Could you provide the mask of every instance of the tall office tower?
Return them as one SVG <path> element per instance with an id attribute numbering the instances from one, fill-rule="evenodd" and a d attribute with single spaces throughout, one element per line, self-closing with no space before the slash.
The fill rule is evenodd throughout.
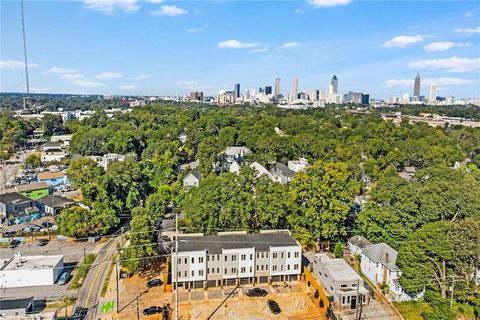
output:
<path id="1" fill-rule="evenodd" d="M 414 91 L 413 96 L 417 98 L 417 100 L 419 96 L 420 98 L 420 80 L 421 80 L 419 75 L 417 72 L 417 76 L 415 78 L 414 87 Z"/>
<path id="2" fill-rule="evenodd" d="M 235 83 L 234 90 L 234 99 L 239 98 L 240 96 L 240 85 L 238 82 L 236 85 Z"/>
<path id="3" fill-rule="evenodd" d="M 338 92 L 338 80 L 336 76 L 337 75 L 334 75 L 331 81 L 332 91 L 333 94 L 337 94 Z"/>
<path id="4" fill-rule="evenodd" d="M 261 93 L 263 93 L 263 88 L 261 87 L 259 87 L 258 91 L 259 95 Z"/>
<path id="5" fill-rule="evenodd" d="M 429 89 L 429 95 L 428 102 L 431 103 L 436 102 L 437 90 L 437 86 L 433 84 L 430 84 Z"/>
<path id="6" fill-rule="evenodd" d="M 298 77 L 294 77 L 293 80 L 293 100 L 297 100 L 298 98 Z"/>
<path id="7" fill-rule="evenodd" d="M 265 87 L 264 91 L 266 95 L 268 95 L 272 94 L 272 87 L 270 86 L 265 86 Z"/>
<path id="8" fill-rule="evenodd" d="M 279 96 L 281 93 L 281 80 L 280 78 L 276 78 L 275 81 L 275 96 Z"/>

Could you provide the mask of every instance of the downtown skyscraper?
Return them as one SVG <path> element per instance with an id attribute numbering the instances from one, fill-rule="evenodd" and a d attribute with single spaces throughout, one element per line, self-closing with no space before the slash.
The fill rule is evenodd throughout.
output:
<path id="1" fill-rule="evenodd" d="M 275 80 L 275 84 L 274 93 L 276 97 L 280 95 L 281 93 L 281 80 L 280 78 L 276 78 Z"/>
<path id="2" fill-rule="evenodd" d="M 413 96 L 418 98 L 420 95 L 420 83 L 421 79 L 418 73 L 417 74 L 416 78 L 415 76 L 414 89 Z"/>
<path id="3" fill-rule="evenodd" d="M 331 83 L 332 88 L 332 92 L 333 94 L 337 94 L 338 92 L 338 80 L 335 74 L 332 78 Z"/>
<path id="4" fill-rule="evenodd" d="M 298 98 L 298 78 L 297 76 L 293 78 L 293 100 L 297 100 Z"/>
<path id="5" fill-rule="evenodd" d="M 235 83 L 234 90 L 234 94 L 233 92 L 234 99 L 236 99 L 240 97 L 240 85 L 238 82 L 236 85 Z"/>

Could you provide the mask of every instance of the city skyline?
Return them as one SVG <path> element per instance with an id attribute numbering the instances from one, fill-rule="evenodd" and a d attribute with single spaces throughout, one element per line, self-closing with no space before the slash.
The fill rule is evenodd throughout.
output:
<path id="1" fill-rule="evenodd" d="M 272 3 L 219 3 L 185 2 L 156 4 L 144 1 L 90 1 L 65 3 L 25 2 L 26 29 L 30 71 L 31 92 L 133 95 L 174 95 L 178 91 L 184 95 L 198 90 L 214 96 L 220 90 L 231 90 L 234 83 L 241 83 L 242 88 L 275 87 L 275 78 L 286 79 L 280 93 L 286 95 L 294 92 L 292 78 L 297 75 L 301 81 L 297 92 L 312 90 L 327 90 L 333 73 L 341 80 L 339 94 L 355 91 L 369 92 L 373 98 L 386 98 L 412 91 L 416 73 L 422 74 L 422 95 L 427 95 L 426 89 L 432 84 L 436 85 L 438 94 L 443 96 L 480 97 L 479 81 L 480 61 L 478 54 L 480 46 L 478 17 L 480 13 L 479 6 L 471 2 L 439 2 L 432 6 L 428 3 L 387 3 L 349 2 L 345 5 L 326 7 L 315 1 L 282 4 L 275 19 L 265 16 Z M 19 2 L 2 2 L 2 31 L 1 92 L 23 92 L 25 87 Z M 265 33 L 258 33 L 259 18 L 270 24 Z M 364 14 L 377 18 L 365 21 Z M 381 16 L 390 13 L 387 20 Z M 249 11 L 246 17 L 240 13 Z M 306 28 L 314 32 L 302 32 Z"/>

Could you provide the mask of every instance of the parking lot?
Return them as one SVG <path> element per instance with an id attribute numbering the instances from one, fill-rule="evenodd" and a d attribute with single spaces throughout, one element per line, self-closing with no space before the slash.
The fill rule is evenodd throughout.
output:
<path id="1" fill-rule="evenodd" d="M 301 282 L 292 282 L 291 288 L 282 286 L 274 287 L 270 285 L 263 285 L 259 288 L 266 290 L 268 294 L 264 297 L 247 297 L 246 291 L 253 288 L 252 284 L 236 288 L 232 287 L 201 289 L 197 289 L 189 291 L 180 289 L 178 294 L 179 306 L 179 317 L 183 319 L 284 319 L 292 320 L 297 319 L 324 319 L 319 310 L 309 298 L 307 291 L 306 283 Z M 146 290 L 146 279 L 134 277 L 122 281 L 120 291 L 120 313 L 112 315 L 115 319 L 133 319 L 137 317 L 137 296 L 138 298 L 138 308 L 141 319 L 161 319 L 160 315 L 142 316 L 143 309 L 152 306 L 162 306 L 168 303 L 172 306 L 174 305 L 174 293 L 165 293 L 163 287 L 156 287 Z M 271 299 L 277 302 L 281 310 L 280 314 L 272 314 L 266 302 Z M 114 289 L 109 293 L 114 301 Z"/>

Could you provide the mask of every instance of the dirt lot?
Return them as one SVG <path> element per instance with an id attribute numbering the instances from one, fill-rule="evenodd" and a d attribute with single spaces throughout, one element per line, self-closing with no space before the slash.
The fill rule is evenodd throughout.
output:
<path id="1" fill-rule="evenodd" d="M 179 318 L 184 319 L 206 319 L 213 313 L 212 319 L 281 319 L 285 320 L 302 319 L 324 319 L 319 310 L 310 299 L 304 282 L 292 282 L 291 288 L 276 288 L 266 285 L 261 287 L 269 292 L 268 296 L 263 298 L 250 298 L 245 295 L 246 290 L 254 286 L 248 285 L 239 288 L 227 299 L 228 294 L 235 288 L 231 287 L 203 289 L 187 291 L 179 290 Z M 163 286 L 149 289 L 146 288 L 146 280 L 138 277 L 133 277 L 120 282 L 120 313 L 104 314 L 104 319 L 137 319 L 137 309 L 140 319 L 161 319 L 161 316 L 143 316 L 143 309 L 150 306 L 160 306 L 169 303 L 173 306 L 174 293 L 164 293 Z M 281 309 L 281 313 L 277 315 L 272 314 L 267 305 L 267 299 L 273 299 L 278 303 Z M 106 300 L 115 300 L 114 280 L 111 283 Z"/>

